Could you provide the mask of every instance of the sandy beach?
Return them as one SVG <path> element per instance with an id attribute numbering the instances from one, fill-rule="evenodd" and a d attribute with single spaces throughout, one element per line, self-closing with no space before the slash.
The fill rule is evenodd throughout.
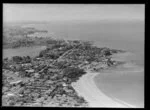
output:
<path id="1" fill-rule="evenodd" d="M 88 71 L 87 70 L 87 74 L 86 74 L 81 77 L 80 78 L 77 82 L 73 83 L 72 85 L 78 93 L 80 96 L 84 97 L 87 102 L 88 102 L 90 107 L 106 107 L 121 108 L 119 107 L 124 108 L 132 108 L 133 106 L 133 108 L 136 106 L 131 105 L 120 100 L 115 98 L 109 97 L 102 92 L 96 85 L 94 80 L 94 76 L 95 78 L 98 74 L 102 74 L 101 73 L 93 72 L 95 73 Z M 120 61 L 122 59 L 123 61 L 123 58 L 128 54 L 122 54 L 122 55 L 118 57 L 118 54 L 115 58 Z"/>
<path id="2" fill-rule="evenodd" d="M 80 96 L 84 97 L 87 102 L 88 102 L 90 107 L 112 107 L 117 108 L 115 107 L 129 108 L 136 107 L 134 106 L 133 106 L 117 99 L 113 99 L 107 96 L 99 90 L 95 84 L 94 79 L 94 78 L 97 74 L 101 74 L 99 73 L 94 73 L 88 72 L 87 74 L 83 76 L 76 82 L 71 85 L 73 86 Z"/>

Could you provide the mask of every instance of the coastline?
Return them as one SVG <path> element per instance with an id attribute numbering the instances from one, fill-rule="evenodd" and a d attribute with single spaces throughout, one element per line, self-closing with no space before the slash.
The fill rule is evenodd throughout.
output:
<path id="1" fill-rule="evenodd" d="M 96 85 L 94 81 L 94 77 L 96 77 L 99 73 L 100 75 L 100 73 L 87 71 L 87 74 L 83 75 L 77 82 L 73 83 L 72 84 L 72 85 L 79 95 L 79 96 L 83 96 L 88 103 L 89 103 L 89 107 L 107 107 L 122 108 L 131 108 L 136 106 L 131 105 L 117 99 L 114 99 L 114 100 L 110 97 L 109 97 L 106 95 L 101 91 L 100 90 Z"/>
<path id="2" fill-rule="evenodd" d="M 83 96 L 88 103 L 89 103 L 89 107 L 106 107 L 110 108 L 108 107 L 119 108 L 136 108 L 136 106 L 132 105 L 120 100 L 113 97 L 110 97 L 106 95 L 96 86 L 96 81 L 95 83 L 94 78 L 99 74 L 100 74 L 102 73 L 94 72 L 87 71 L 87 74 L 83 75 L 77 82 L 73 83 L 72 84 L 72 85 L 79 95 L 79 96 Z M 125 54 L 120 53 L 122 54 L 117 54 L 114 56 L 113 56 L 115 60 L 120 61 L 125 61 L 125 59 L 123 59 L 131 53 L 123 53 Z"/>
<path id="3" fill-rule="evenodd" d="M 110 108 L 108 107 L 119 108 L 134 108 L 136 107 L 120 100 L 115 98 L 116 97 L 112 97 L 108 95 L 103 92 L 102 91 L 102 90 L 98 88 L 94 79 L 98 75 L 104 72 L 102 71 L 101 73 L 97 72 L 92 72 L 88 70 L 87 69 L 87 74 L 86 74 L 79 78 L 80 79 L 76 81 L 78 82 L 74 82 L 71 84 L 72 86 L 78 94 L 80 96 L 84 98 L 86 103 L 88 103 L 89 107 L 105 107 Z M 122 62 L 126 61 L 126 57 L 127 55 L 128 57 L 128 53 L 123 54 L 122 53 L 120 54 L 114 54 L 117 55 L 117 56 L 113 58 L 113 55 L 112 58 L 113 60 L 118 61 L 124 61 Z M 128 69 L 128 65 L 126 65 L 127 67 Z M 124 57 L 125 59 L 123 59 Z M 58 99 L 59 101 L 59 98 Z"/>

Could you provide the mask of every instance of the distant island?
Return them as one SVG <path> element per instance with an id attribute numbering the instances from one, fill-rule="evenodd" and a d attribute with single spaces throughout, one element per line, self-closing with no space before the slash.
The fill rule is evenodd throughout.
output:
<path id="1" fill-rule="evenodd" d="M 19 25 L 20 26 L 12 25 L 6 25 L 5 27 L 4 25 L 3 36 L 3 48 L 7 49 L 8 48 L 12 48 L 27 47 L 38 45 L 44 45 L 49 38 L 50 40 L 50 37 L 43 39 L 43 37 L 41 36 L 36 36 L 36 35 L 33 37 L 34 36 L 30 37 L 30 35 L 34 35 L 36 33 L 48 33 L 48 31 L 46 30 L 38 30 L 32 27 L 23 27 Z"/>

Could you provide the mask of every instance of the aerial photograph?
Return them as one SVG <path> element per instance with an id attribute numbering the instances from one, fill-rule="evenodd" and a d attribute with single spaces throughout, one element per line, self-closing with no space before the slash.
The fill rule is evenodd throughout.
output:
<path id="1" fill-rule="evenodd" d="M 41 107 L 86 108 L 145 108 L 144 101 L 144 62 L 145 18 L 145 4 L 40 4 L 28 3 L 24 4 L 18 3 L 3 3 L 3 21 L 2 68 L 2 92 L 1 105 L 4 107 Z"/>

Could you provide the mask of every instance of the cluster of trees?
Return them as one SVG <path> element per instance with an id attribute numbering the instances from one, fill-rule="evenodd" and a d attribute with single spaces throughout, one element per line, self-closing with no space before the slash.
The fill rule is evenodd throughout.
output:
<path id="1" fill-rule="evenodd" d="M 58 61 L 60 62 L 55 62 L 54 65 L 59 69 L 64 69 L 68 67 L 69 65 L 70 64 L 66 61 Z"/>
<path id="2" fill-rule="evenodd" d="M 22 56 L 24 57 L 18 56 L 13 56 L 12 59 L 13 62 L 18 63 L 30 63 L 31 61 L 31 60 L 30 56 Z"/>
<path id="3" fill-rule="evenodd" d="M 48 47 L 48 48 L 40 52 L 39 57 L 44 57 L 54 59 L 56 59 L 64 53 L 70 49 L 74 47 L 72 46 L 71 46 L 64 41 L 62 40 L 49 40 L 46 42 L 49 42 L 47 43 L 51 45 L 49 46 Z"/>
<path id="4" fill-rule="evenodd" d="M 61 53 L 57 51 L 54 51 L 50 50 L 52 51 L 45 49 L 47 50 L 44 50 L 39 53 L 39 57 L 43 57 L 52 59 L 56 59 L 63 53 Z"/>
<path id="5" fill-rule="evenodd" d="M 78 78 L 82 76 L 84 74 L 85 74 L 87 73 L 83 70 L 85 69 L 81 69 L 77 67 L 68 67 L 64 69 L 63 72 L 64 76 L 66 76 L 66 77 L 71 79 L 72 81 L 73 82 L 77 80 L 78 80 Z"/>

